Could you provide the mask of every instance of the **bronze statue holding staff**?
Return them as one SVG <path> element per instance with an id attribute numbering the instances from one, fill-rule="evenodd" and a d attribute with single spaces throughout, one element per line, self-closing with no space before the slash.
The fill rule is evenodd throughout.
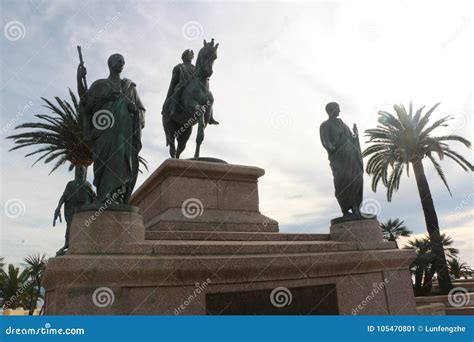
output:
<path id="1" fill-rule="evenodd" d="M 334 180 L 335 194 L 343 215 L 342 219 L 358 219 L 366 217 L 361 215 L 360 208 L 363 198 L 363 163 L 357 128 L 354 123 L 353 131 L 338 117 L 340 112 L 339 104 L 333 102 L 326 104 L 326 111 L 330 118 L 323 122 L 320 127 L 320 136 L 322 144 L 327 151 Z"/>
<path id="2" fill-rule="evenodd" d="M 108 60 L 109 74 L 108 78 L 96 80 L 88 90 L 85 81 L 86 70 L 82 61 L 78 67 L 77 77 L 80 100 L 80 112 L 83 119 L 85 139 L 90 142 L 93 153 L 94 184 L 97 191 L 97 200 L 102 203 L 109 202 L 118 204 L 127 203 L 131 195 L 137 179 L 139 167 L 139 153 L 141 149 L 141 131 L 144 127 L 144 119 L 145 109 L 138 95 L 135 82 L 120 76 L 123 70 L 125 63 L 124 57 L 119 54 L 112 54 Z"/>

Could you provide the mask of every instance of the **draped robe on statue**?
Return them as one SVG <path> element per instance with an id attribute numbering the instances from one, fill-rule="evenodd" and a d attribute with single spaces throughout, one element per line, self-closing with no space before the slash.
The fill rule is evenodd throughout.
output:
<path id="1" fill-rule="evenodd" d="M 335 194 L 342 211 L 344 215 L 351 209 L 355 207 L 359 208 L 362 201 L 363 193 L 363 163 L 358 138 L 354 136 L 348 126 L 340 118 L 330 118 L 320 125 L 320 135 L 322 144 L 327 151 L 334 180 Z"/>
<path id="2" fill-rule="evenodd" d="M 84 117 L 84 130 L 85 138 L 92 143 L 93 155 L 94 184 L 97 190 L 97 200 L 104 203 L 109 197 L 113 202 L 127 203 L 131 195 L 137 179 L 139 162 L 138 154 L 141 149 L 141 130 L 144 126 L 144 115 L 145 109 L 138 95 L 135 83 L 127 79 L 123 79 L 117 84 L 108 79 L 100 79 L 93 83 L 81 99 L 81 111 Z"/>

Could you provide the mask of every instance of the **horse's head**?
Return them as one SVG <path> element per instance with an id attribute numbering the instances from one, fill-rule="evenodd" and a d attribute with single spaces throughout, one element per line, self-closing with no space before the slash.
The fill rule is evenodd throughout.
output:
<path id="1" fill-rule="evenodd" d="M 212 39 L 211 42 L 207 42 L 204 39 L 204 46 L 200 50 L 197 57 L 196 64 L 197 74 L 206 77 L 210 77 L 213 72 L 213 64 L 217 56 L 217 49 L 220 43 L 214 44 L 214 39 Z"/>

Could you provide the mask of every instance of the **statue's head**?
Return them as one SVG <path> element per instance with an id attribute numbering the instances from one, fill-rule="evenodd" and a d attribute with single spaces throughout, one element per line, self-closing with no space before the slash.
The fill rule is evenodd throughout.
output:
<path id="1" fill-rule="evenodd" d="M 125 64 L 125 62 L 124 57 L 120 54 L 117 53 L 110 56 L 107 61 L 110 72 L 116 73 L 119 74 L 121 73 Z"/>
<path id="2" fill-rule="evenodd" d="M 214 44 L 214 39 L 212 39 L 211 42 L 207 42 L 204 39 L 204 45 L 199 51 L 196 63 L 197 72 L 202 75 L 206 77 L 210 77 L 213 72 L 213 64 L 217 56 L 217 49 L 220 43 Z"/>
<path id="3" fill-rule="evenodd" d="M 193 50 L 190 49 L 186 49 L 182 54 L 181 58 L 183 62 L 187 63 L 191 63 L 194 58 L 194 54 Z"/>
<path id="4" fill-rule="evenodd" d="M 325 109 L 327 113 L 330 117 L 335 117 L 339 116 L 340 110 L 339 104 L 335 102 L 331 102 L 326 105 Z"/>
<path id="5" fill-rule="evenodd" d="M 80 164 L 75 166 L 75 180 L 80 181 L 84 181 L 86 178 L 87 170 L 86 166 Z"/>

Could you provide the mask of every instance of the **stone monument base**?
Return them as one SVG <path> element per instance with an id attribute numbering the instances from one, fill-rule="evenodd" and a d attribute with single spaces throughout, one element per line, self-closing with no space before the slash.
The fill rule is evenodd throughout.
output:
<path id="1" fill-rule="evenodd" d="M 45 315 L 222 315 L 229 314 L 248 315 L 252 314 L 369 315 L 403 315 L 416 314 L 409 267 L 414 257 L 414 251 L 396 249 L 393 242 L 384 242 L 376 219 L 348 222 L 332 225 L 329 234 L 278 234 L 278 223 L 258 212 L 257 180 L 264 170 L 242 166 L 190 161 L 166 161 L 135 194 L 131 203 L 141 209 L 142 215 L 132 212 L 104 211 L 100 213 L 88 211 L 75 214 L 71 228 L 71 248 L 65 256 L 51 258 L 42 284 L 46 288 Z M 203 212 L 199 219 L 190 219 L 179 215 L 178 209 L 189 197 L 201 199 Z M 224 217 L 221 211 L 232 217 L 232 225 L 226 220 L 220 227 L 214 219 Z M 167 210 L 170 216 L 165 221 L 174 223 L 169 226 L 162 224 Z M 165 187 L 161 186 L 172 176 L 174 182 Z M 243 201 L 244 194 L 252 201 Z M 194 184 L 181 189 L 182 184 Z M 177 192 L 168 193 L 170 188 Z"/>

